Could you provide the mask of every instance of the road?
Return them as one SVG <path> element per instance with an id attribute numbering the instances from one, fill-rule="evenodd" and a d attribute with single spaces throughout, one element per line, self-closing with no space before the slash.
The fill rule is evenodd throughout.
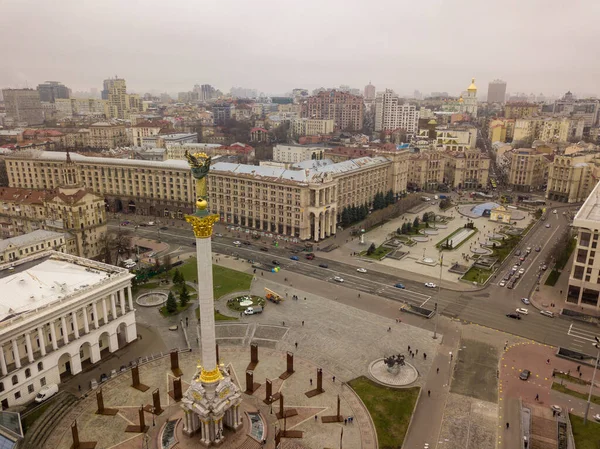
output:
<path id="1" fill-rule="evenodd" d="M 547 220 L 538 222 L 518 247 L 523 251 L 529 246 L 533 249 L 522 266 L 526 271 L 514 288 L 510 289 L 498 285 L 504 274 L 519 259 L 515 256 L 508 257 L 503 264 L 496 278 L 490 281 L 489 285 L 477 291 L 456 291 L 442 288 L 438 296 L 438 290 L 425 287 L 424 282 L 432 280 L 424 278 L 422 283 L 402 277 L 402 270 L 395 276 L 372 269 L 373 264 L 363 264 L 360 260 L 348 257 L 348 264 L 326 259 L 326 254 L 321 254 L 313 261 L 306 260 L 303 253 L 298 254 L 299 261 L 292 260 L 289 245 L 281 241 L 279 247 L 250 239 L 251 245 L 234 246 L 233 241 L 246 239 L 246 235 L 237 233 L 213 237 L 213 250 L 218 253 L 231 255 L 265 264 L 271 264 L 275 259 L 282 268 L 280 274 L 284 279 L 286 271 L 337 284 L 333 277 L 339 276 L 344 279 L 343 286 L 352 290 L 377 295 L 383 299 L 397 301 L 399 306 L 404 303 L 432 308 L 437 301 L 440 313 L 446 316 L 504 331 L 550 345 L 575 348 L 581 344 L 577 338 L 577 332 L 592 334 L 599 331 L 596 327 L 562 318 L 547 318 L 529 306 L 530 314 L 517 321 L 504 316 L 522 305 L 520 298 L 529 296 L 536 284 L 538 267 L 542 261 L 546 262 L 555 239 L 569 223 L 566 216 L 562 215 L 563 206 L 556 214 L 549 213 Z M 171 245 L 192 248 L 195 240 L 191 230 L 184 223 L 179 228 L 171 226 L 160 232 L 160 239 Z M 156 227 L 140 227 L 135 230 L 135 235 L 156 240 L 158 234 Z M 424 319 L 421 327 L 433 329 L 433 321 Z M 109 227 L 114 230 L 119 227 L 118 221 L 110 220 Z M 356 272 L 359 267 L 368 268 L 367 273 Z M 406 289 L 394 287 L 400 281 Z M 268 252 L 261 251 L 260 248 L 268 248 Z M 327 268 L 318 267 L 325 262 Z M 534 250 L 539 246 L 540 252 Z"/>

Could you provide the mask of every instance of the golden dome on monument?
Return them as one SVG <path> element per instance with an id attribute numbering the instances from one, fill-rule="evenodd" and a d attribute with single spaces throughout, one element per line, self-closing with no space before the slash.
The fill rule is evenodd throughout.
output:
<path id="1" fill-rule="evenodd" d="M 477 91 L 477 88 L 475 84 L 475 78 L 472 78 L 472 82 L 470 86 L 469 86 L 467 90 L 470 91 Z"/>
<path id="2" fill-rule="evenodd" d="M 463 95 L 461 95 L 458 101 L 460 102 L 458 103 L 463 103 L 464 101 L 463 97 L 461 96 Z"/>

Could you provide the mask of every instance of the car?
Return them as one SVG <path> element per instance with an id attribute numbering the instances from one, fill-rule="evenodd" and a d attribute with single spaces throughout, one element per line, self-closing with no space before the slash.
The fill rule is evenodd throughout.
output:
<path id="1" fill-rule="evenodd" d="M 315 258 L 314 254 L 310 253 L 305 256 L 306 260 L 313 260 Z"/>
<path id="2" fill-rule="evenodd" d="M 522 315 L 528 315 L 528 309 L 524 308 L 518 308 L 517 307 L 516 312 Z"/>
<path id="3" fill-rule="evenodd" d="M 512 271 L 517 271 L 518 270 L 518 266 L 516 265 L 515 264 L 512 268 Z"/>
<path id="4" fill-rule="evenodd" d="M 251 242 L 247 241 L 242 241 L 242 245 L 243 244 L 247 246 L 251 246 L 252 245 Z"/>
<path id="5" fill-rule="evenodd" d="M 530 254 L 532 249 L 531 247 L 527 247 L 526 252 L 526 254 Z"/>
<path id="6" fill-rule="evenodd" d="M 506 318 L 507 317 L 514 319 L 520 320 L 521 318 L 521 316 L 519 314 L 515 313 L 508 313 L 510 314 L 506 314 Z"/>
<path id="7" fill-rule="evenodd" d="M 402 283 L 398 283 L 394 285 L 396 286 L 394 287 L 401 289 L 405 289 L 405 287 Z"/>
<path id="8" fill-rule="evenodd" d="M 522 269 L 519 269 L 518 273 L 522 275 L 523 274 L 525 273 L 525 269 L 524 268 L 520 268 Z"/>
<path id="9" fill-rule="evenodd" d="M 524 261 L 525 259 L 526 258 L 522 256 L 518 259 L 521 261 Z"/>
<path id="10" fill-rule="evenodd" d="M 530 300 L 527 298 L 523 297 L 522 299 L 521 297 L 521 302 L 526 305 L 530 305 Z"/>
<path id="11" fill-rule="evenodd" d="M 541 247 L 539 246 L 538 245 L 535 249 L 536 252 L 540 252 L 541 251 Z"/>
<path id="12" fill-rule="evenodd" d="M 263 309 L 261 306 L 255 306 L 253 307 L 248 307 L 244 312 L 245 315 L 251 315 L 258 314 L 262 313 Z"/>
<path id="13" fill-rule="evenodd" d="M 520 256 L 521 254 L 521 250 L 516 250 L 515 254 L 516 256 Z"/>
<path id="14" fill-rule="evenodd" d="M 130 224 L 130 222 L 128 221 L 124 221 L 119 224 L 122 226 L 126 226 Z"/>
<path id="15" fill-rule="evenodd" d="M 545 226 L 546 228 L 550 228 L 551 226 L 548 222 Z"/>
<path id="16" fill-rule="evenodd" d="M 274 265 L 278 265 L 277 266 L 281 264 L 276 260 L 272 260 L 272 264 Z"/>
<path id="17" fill-rule="evenodd" d="M 145 223 L 141 223 L 137 226 L 143 227 L 147 227 L 148 225 Z"/>
<path id="18" fill-rule="evenodd" d="M 499 284 L 499 286 L 504 287 L 506 285 L 506 281 L 504 280 L 502 280 Z"/>
<path id="19" fill-rule="evenodd" d="M 241 242 L 236 240 L 237 241 L 235 241 L 232 243 L 236 246 L 241 246 Z"/>
<path id="20" fill-rule="evenodd" d="M 44 386 L 39 390 L 39 391 L 35 398 L 35 403 L 40 403 L 45 401 L 51 397 L 58 393 L 58 385 L 56 384 L 49 384 Z"/>
<path id="21" fill-rule="evenodd" d="M 299 259 L 299 257 L 294 255 L 295 256 L 291 256 L 290 259 L 294 261 L 298 261 Z"/>
<path id="22" fill-rule="evenodd" d="M 547 266 L 548 265 L 544 264 L 542 266 L 541 264 L 541 268 L 543 271 L 547 270 Z"/>
<path id="23" fill-rule="evenodd" d="M 223 234 L 219 233 L 215 234 L 216 237 L 223 237 Z"/>
<path id="24" fill-rule="evenodd" d="M 344 279 L 339 276 L 336 276 L 332 279 L 337 282 L 342 283 L 344 282 Z"/>
<path id="25" fill-rule="evenodd" d="M 360 273 L 367 273 L 367 270 L 364 268 L 358 268 L 356 271 Z"/>
<path id="26" fill-rule="evenodd" d="M 520 379 L 525 381 L 529 379 L 531 372 L 528 370 L 526 369 L 522 371 L 519 376 Z"/>
<path id="27" fill-rule="evenodd" d="M 328 268 L 328 265 L 324 263 L 322 263 L 318 265 L 320 268 Z"/>
<path id="28" fill-rule="evenodd" d="M 149 226 L 155 226 L 155 222 L 151 221 L 146 224 Z"/>
<path id="29" fill-rule="evenodd" d="M 436 284 L 431 282 L 424 283 L 425 287 L 430 288 L 436 288 L 437 286 Z"/>
<path id="30" fill-rule="evenodd" d="M 551 405 L 550 407 L 554 412 L 561 413 L 563 408 L 558 405 Z"/>
<path id="31" fill-rule="evenodd" d="M 264 247 L 262 247 L 261 246 L 260 251 L 267 252 L 268 252 L 268 248 Z"/>
<path id="32" fill-rule="evenodd" d="M 540 313 L 541 314 L 548 317 L 554 318 L 554 313 L 552 311 L 546 310 L 541 310 Z"/>
<path id="33" fill-rule="evenodd" d="M 594 416 L 593 414 L 593 419 L 596 421 L 600 422 L 600 414 L 595 414 Z"/>
<path id="34" fill-rule="evenodd" d="M 108 377 L 106 373 L 102 373 L 100 377 L 100 383 L 102 383 L 108 380 Z"/>
<path id="35" fill-rule="evenodd" d="M 169 230 L 168 229 L 168 227 L 167 226 L 163 226 L 163 227 L 158 228 L 163 231 Z"/>
<path id="36" fill-rule="evenodd" d="M 557 214 L 557 210 L 555 208 L 552 212 L 552 213 Z"/>

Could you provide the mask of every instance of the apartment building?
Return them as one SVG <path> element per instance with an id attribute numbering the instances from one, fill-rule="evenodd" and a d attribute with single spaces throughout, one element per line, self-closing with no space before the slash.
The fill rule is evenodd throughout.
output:
<path id="1" fill-rule="evenodd" d="M 6 112 L 6 116 L 14 125 L 25 126 L 40 125 L 44 123 L 44 112 L 40 100 L 39 91 L 32 89 L 3 89 L 2 92 L 5 104 Z"/>
<path id="2" fill-rule="evenodd" d="M 572 119 L 564 117 L 552 118 L 522 118 L 515 121 L 513 140 L 531 142 L 535 140 L 541 140 L 545 142 L 552 143 L 575 141 L 583 138 L 584 126 L 585 122 L 584 119 Z"/>
<path id="3" fill-rule="evenodd" d="M 534 103 L 518 102 L 510 102 L 505 105 L 504 110 L 504 117 L 507 119 L 518 119 L 522 118 L 531 117 L 537 115 L 540 110 L 540 106 Z"/>
<path id="4" fill-rule="evenodd" d="M 149 121 L 145 120 L 135 124 L 131 128 L 132 138 L 132 142 L 134 146 L 141 147 L 144 143 L 145 138 L 157 136 L 162 133 L 167 133 L 171 126 L 170 122 L 164 121 Z"/>
<path id="5" fill-rule="evenodd" d="M 227 145 L 200 143 L 188 143 L 184 144 L 169 144 L 166 149 L 167 159 L 171 159 L 186 160 L 185 153 L 187 150 L 191 153 L 203 152 L 212 157 L 233 155 L 242 156 L 248 160 L 253 160 L 255 156 L 255 152 L 254 148 L 248 145 L 240 143 L 235 143 L 231 145 Z"/>
<path id="6" fill-rule="evenodd" d="M 444 173 L 444 182 L 449 188 L 466 189 L 471 189 L 484 188 L 487 186 L 490 166 L 490 159 L 486 154 L 478 150 L 467 150 L 465 151 L 453 152 L 447 151 L 442 153 L 442 156 L 445 160 Z"/>
<path id="7" fill-rule="evenodd" d="M 600 118 L 600 100 L 594 98 L 586 99 L 575 99 L 571 93 L 572 92 L 567 92 L 562 99 L 556 101 L 553 106 L 552 113 L 565 114 L 571 118 L 576 120 L 580 119 L 584 120 L 586 128 L 597 126 Z"/>
<path id="8" fill-rule="evenodd" d="M 358 131 L 362 129 L 363 123 L 364 106 L 363 97 L 336 90 L 322 91 L 302 101 L 302 117 L 320 120 L 333 120 L 336 129 L 343 130 L 353 130 Z"/>
<path id="9" fill-rule="evenodd" d="M 529 192 L 539 190 L 546 185 L 550 161 L 547 154 L 532 148 L 520 148 L 515 150 L 511 154 L 509 177 L 509 186 L 513 189 L 520 192 Z"/>
<path id="10" fill-rule="evenodd" d="M 514 135 L 515 119 L 506 119 L 498 118 L 490 121 L 488 128 L 488 138 L 492 143 L 497 142 L 503 142 L 512 141 Z"/>
<path id="11" fill-rule="evenodd" d="M 70 89 L 61 83 L 54 81 L 45 81 L 47 82 L 38 85 L 37 90 L 39 94 L 40 101 L 45 102 L 53 102 L 57 99 L 66 99 L 70 98 Z"/>
<path id="12" fill-rule="evenodd" d="M 44 230 L 38 230 L 19 236 L 7 238 L 0 241 L 0 264 L 17 260 L 42 252 L 50 250 L 55 250 L 61 252 L 66 252 L 66 234 L 62 233 Z"/>
<path id="13" fill-rule="evenodd" d="M 295 118 L 290 121 L 290 132 L 292 137 L 296 138 L 304 136 L 311 136 L 331 134 L 334 130 L 334 120 L 322 120 L 306 118 Z"/>
<path id="14" fill-rule="evenodd" d="M 131 282 L 133 275 L 125 269 L 53 251 L 47 251 L 0 265 L 0 288 L 5 298 L 11 298 L 0 307 L 0 403 L 3 409 L 26 404 L 31 401 L 43 386 L 57 384 L 106 358 L 129 343 L 137 339 L 137 334 Z"/>
<path id="15" fill-rule="evenodd" d="M 408 133 L 413 134 L 418 132 L 419 112 L 414 104 L 404 103 L 392 89 L 386 89 L 385 92 L 378 92 L 375 101 L 375 123 L 374 130 L 377 132 L 385 130 L 392 131 L 399 128 Z"/>
<path id="16" fill-rule="evenodd" d="M 317 159 L 323 159 L 323 155 L 326 148 L 324 147 L 314 147 L 301 145 L 285 144 L 278 144 L 273 149 L 273 161 L 278 162 L 298 163 L 306 160 Z"/>
<path id="17" fill-rule="evenodd" d="M 498 79 L 492 81 L 488 84 L 487 103 L 497 103 L 501 104 L 505 103 L 506 90 L 506 86 L 507 86 L 506 82 Z"/>
<path id="18" fill-rule="evenodd" d="M 600 151 L 586 151 L 569 154 L 557 155 L 549 166 L 547 187 L 546 192 L 546 198 L 555 201 L 559 201 L 569 203 L 576 203 L 584 201 L 591 193 L 600 178 Z"/>
<path id="19" fill-rule="evenodd" d="M 197 133 L 172 133 L 170 134 L 160 134 L 151 136 L 143 137 L 142 142 L 143 146 L 154 148 L 165 148 L 169 145 L 183 145 L 189 143 L 198 143 L 198 137 Z"/>
<path id="20" fill-rule="evenodd" d="M 112 149 L 129 145 L 130 141 L 124 125 L 107 122 L 98 122 L 90 125 L 90 146 L 94 148 L 105 149 Z"/>
<path id="21" fill-rule="evenodd" d="M 409 157 L 407 183 L 408 181 L 408 189 L 415 189 L 434 190 L 444 183 L 446 159 L 441 151 L 424 151 L 420 153 L 413 154 Z"/>
<path id="22" fill-rule="evenodd" d="M 443 151 L 464 151 L 476 148 L 477 136 L 477 128 L 473 126 L 463 125 L 458 126 L 440 127 L 436 127 L 436 143 L 438 147 L 442 147 Z"/>
<path id="23" fill-rule="evenodd" d="M 600 310 L 600 257 L 596 258 L 600 236 L 600 217 L 597 212 L 600 208 L 600 184 L 597 183 L 584 203 L 580 208 L 573 221 L 573 225 L 577 230 L 577 244 L 575 250 L 573 263 L 569 278 L 569 285 L 566 294 L 566 302 L 581 308 L 597 312 Z"/>

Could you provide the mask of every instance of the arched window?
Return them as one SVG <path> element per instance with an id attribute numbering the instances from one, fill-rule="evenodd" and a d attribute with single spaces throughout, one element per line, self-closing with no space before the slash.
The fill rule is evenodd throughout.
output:
<path id="1" fill-rule="evenodd" d="M 41 372 L 43 369 L 43 362 L 39 362 L 37 365 L 38 372 Z"/>
<path id="2" fill-rule="evenodd" d="M 12 378 L 12 384 L 14 385 L 18 384 L 18 379 L 17 375 L 13 375 Z"/>
<path id="3" fill-rule="evenodd" d="M 28 367 L 25 371 L 25 374 L 26 378 L 32 377 L 31 376 L 31 371 Z"/>

